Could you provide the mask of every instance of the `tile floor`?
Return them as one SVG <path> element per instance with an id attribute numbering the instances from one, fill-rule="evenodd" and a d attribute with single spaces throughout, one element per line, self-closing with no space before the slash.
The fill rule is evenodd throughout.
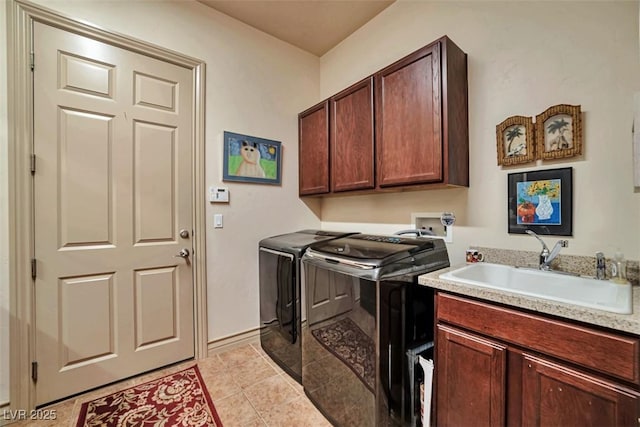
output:
<path id="1" fill-rule="evenodd" d="M 220 418 L 225 427 L 252 427 L 256 426 L 281 427 L 330 427 L 331 425 L 313 405 L 304 394 L 302 387 L 277 366 L 261 348 L 259 342 L 234 347 L 213 355 L 197 363 Z M 11 424 L 13 426 L 36 426 L 40 427 L 59 426 L 75 426 L 81 404 L 94 398 L 178 371 L 194 363 L 190 361 L 115 384 L 62 402 L 43 409 L 55 409 L 57 417 L 56 421 L 24 421 Z"/>

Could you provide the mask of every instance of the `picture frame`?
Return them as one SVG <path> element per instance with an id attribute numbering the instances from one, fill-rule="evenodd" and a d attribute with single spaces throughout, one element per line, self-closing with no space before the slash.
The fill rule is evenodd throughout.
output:
<path id="1" fill-rule="evenodd" d="M 559 104 L 551 107 L 542 113 L 536 116 L 535 132 L 536 136 L 537 153 L 538 159 L 547 160 L 566 158 L 582 154 L 582 135 L 581 106 L 577 105 Z"/>
<path id="2" fill-rule="evenodd" d="M 277 185 L 281 184 L 282 147 L 281 142 L 262 138 L 224 131 L 223 138 L 224 149 L 223 154 L 223 181 L 233 181 Z"/>
<path id="3" fill-rule="evenodd" d="M 531 162 L 535 160 L 534 126 L 532 117 L 518 116 L 511 116 L 496 126 L 497 152 L 497 164 L 506 166 L 527 163 Z"/>
<path id="4" fill-rule="evenodd" d="M 640 92 L 634 93 L 634 117 L 632 137 L 633 151 L 634 186 L 637 193 L 640 188 Z"/>
<path id="5" fill-rule="evenodd" d="M 508 174 L 508 233 L 524 234 L 526 230 L 531 230 L 540 235 L 572 236 L 572 176 L 573 167 L 514 173 Z"/>

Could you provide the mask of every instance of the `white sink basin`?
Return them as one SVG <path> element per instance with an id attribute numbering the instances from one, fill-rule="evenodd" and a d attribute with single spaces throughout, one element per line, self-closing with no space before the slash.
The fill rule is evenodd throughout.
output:
<path id="1" fill-rule="evenodd" d="M 550 272 L 519 268 L 503 265 L 484 263 L 476 263 L 439 275 L 441 279 L 493 289 L 497 289 L 519 294 L 607 311 L 615 313 L 632 314 L 632 290 L 630 285 L 621 285 L 605 280 L 599 280 Z"/>

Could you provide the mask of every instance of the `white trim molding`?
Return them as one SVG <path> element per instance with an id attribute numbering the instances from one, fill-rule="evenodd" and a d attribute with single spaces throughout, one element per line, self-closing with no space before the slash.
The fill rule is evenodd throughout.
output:
<path id="1" fill-rule="evenodd" d="M 260 332 L 260 328 L 254 328 L 238 333 L 229 335 L 209 342 L 208 349 L 209 356 L 222 352 L 234 347 L 251 343 L 259 343 Z"/>
<path id="2" fill-rule="evenodd" d="M 33 218 L 33 195 L 30 170 L 30 160 L 33 142 L 33 99 L 30 60 L 32 49 L 32 26 L 36 21 L 119 47 L 134 52 L 190 69 L 193 75 L 194 90 L 192 203 L 193 207 L 193 246 L 194 314 L 195 358 L 200 359 L 208 356 L 206 277 L 205 201 L 205 65 L 203 61 L 81 21 L 60 14 L 25 0 L 8 0 L 6 4 L 7 10 L 8 64 L 9 188 L 9 235 L 10 325 L 10 406 L 12 410 L 33 408 L 35 404 L 35 387 L 31 379 L 31 362 L 34 357 L 34 294 L 30 263 L 34 248 Z"/>

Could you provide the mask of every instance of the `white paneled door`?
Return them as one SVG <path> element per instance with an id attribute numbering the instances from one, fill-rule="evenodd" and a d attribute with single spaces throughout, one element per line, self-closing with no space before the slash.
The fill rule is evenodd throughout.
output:
<path id="1" fill-rule="evenodd" d="M 39 405 L 194 356 L 193 283 L 190 256 L 192 249 L 192 188 L 193 77 L 192 70 L 36 22 L 34 26 L 34 135 L 35 171 L 34 178 L 36 358 L 38 365 L 35 402 Z"/>

